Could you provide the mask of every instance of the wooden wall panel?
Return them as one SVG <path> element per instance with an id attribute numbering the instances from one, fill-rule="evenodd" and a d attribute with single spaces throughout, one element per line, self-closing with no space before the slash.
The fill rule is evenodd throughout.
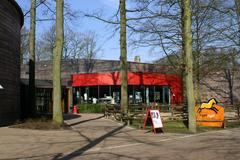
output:
<path id="1" fill-rule="evenodd" d="M 0 3 L 0 84 L 5 88 L 0 90 L 0 126 L 9 124 L 9 123 L 13 122 L 19 118 L 20 112 L 20 54 L 19 56 L 20 48 L 20 33 L 22 22 L 22 13 L 20 9 L 17 5 L 15 1 L 9 0 L 1 0 Z"/>

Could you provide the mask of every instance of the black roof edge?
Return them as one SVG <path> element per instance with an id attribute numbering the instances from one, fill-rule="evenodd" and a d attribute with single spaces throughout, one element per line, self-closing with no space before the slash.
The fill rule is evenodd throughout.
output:
<path id="1" fill-rule="evenodd" d="M 8 0 L 17 10 L 21 17 L 21 28 L 23 26 L 24 22 L 24 16 L 23 12 L 21 8 L 15 0 Z"/>

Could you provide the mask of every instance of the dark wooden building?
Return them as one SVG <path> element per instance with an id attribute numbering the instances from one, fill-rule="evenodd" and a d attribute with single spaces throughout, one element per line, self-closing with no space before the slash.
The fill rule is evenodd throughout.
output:
<path id="1" fill-rule="evenodd" d="M 53 104 L 52 99 L 53 90 L 52 85 L 53 87 L 52 80 L 41 80 L 37 79 L 35 80 L 36 94 L 35 92 L 36 100 L 36 112 L 41 114 L 42 113 L 52 113 L 53 110 L 52 105 Z M 21 118 L 25 118 L 28 116 L 29 100 L 29 79 L 23 79 L 22 77 L 21 82 Z M 65 113 L 69 112 L 68 111 L 68 98 L 67 93 L 68 95 L 68 89 L 65 87 L 67 86 L 62 86 L 62 100 L 61 98 L 62 111 Z"/>
<path id="2" fill-rule="evenodd" d="M 0 3 L 0 126 L 9 124 L 19 118 L 20 114 L 20 31 L 23 24 L 23 14 L 21 9 L 15 1 L 16 0 L 1 0 Z"/>

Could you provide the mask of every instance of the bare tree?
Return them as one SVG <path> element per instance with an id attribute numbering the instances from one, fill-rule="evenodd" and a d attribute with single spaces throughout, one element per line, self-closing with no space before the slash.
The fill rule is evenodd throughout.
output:
<path id="1" fill-rule="evenodd" d="M 29 116 L 33 116 L 35 113 L 35 78 L 35 42 L 36 18 L 36 0 L 31 0 L 31 17 L 29 39 L 29 108 Z"/>
<path id="2" fill-rule="evenodd" d="M 179 12 L 180 8 L 179 1 L 175 0 L 170 1 L 166 0 L 161 1 L 155 0 L 149 1 L 133 0 L 137 3 L 135 9 L 129 10 L 127 11 L 135 14 L 135 18 L 129 18 L 128 25 L 134 35 L 131 40 L 131 43 L 136 46 L 145 47 L 152 47 L 153 49 L 165 54 L 165 58 L 158 60 L 161 64 L 165 60 L 165 64 L 173 66 L 175 73 L 180 73 L 184 69 L 183 65 L 183 61 L 181 57 L 181 45 L 182 41 L 181 32 L 181 20 Z M 214 72 L 212 65 L 209 68 L 209 63 L 213 63 L 214 59 L 210 59 L 211 55 L 205 53 L 213 54 L 209 50 L 213 48 L 222 47 L 220 34 L 215 29 L 221 29 L 221 23 L 225 19 L 221 17 L 226 13 L 216 10 L 222 8 L 223 2 L 220 0 L 192 0 L 191 3 L 192 16 L 193 58 L 193 71 L 195 86 L 196 100 L 201 103 L 201 80 L 206 77 L 211 73 Z"/>
<path id="3" fill-rule="evenodd" d="M 203 73 L 203 65 L 201 64 L 205 63 L 202 58 L 204 50 L 205 50 L 211 46 L 216 40 L 217 42 L 217 37 L 216 33 L 211 26 L 216 26 L 218 22 L 217 18 L 219 13 L 217 13 L 213 6 L 217 8 L 219 1 L 214 0 L 210 1 L 202 0 L 192 0 L 191 6 L 192 10 L 192 17 L 193 49 L 194 72 L 195 88 L 195 98 L 198 103 L 201 103 L 202 99 L 201 98 L 201 86 L 200 86 L 202 78 L 207 75 L 208 72 Z"/>
<path id="4" fill-rule="evenodd" d="M 215 28 L 215 32 L 216 30 L 220 36 L 221 34 L 221 41 L 223 42 L 222 44 L 223 46 L 231 48 L 232 47 L 236 47 L 236 48 L 239 53 L 240 43 L 240 4 L 239 0 L 228 0 L 223 2 L 226 2 L 222 4 L 221 8 L 218 9 L 219 13 L 223 13 L 222 16 L 224 17 L 224 21 L 221 24 L 221 28 Z"/>
<path id="5" fill-rule="evenodd" d="M 86 73 L 92 72 L 92 70 L 94 66 L 97 55 L 99 52 L 101 48 L 97 46 L 96 34 L 92 32 L 89 32 L 83 35 L 82 46 L 82 54 L 81 56 L 84 61 L 85 68 L 85 72 L 88 72 Z"/>
<path id="6" fill-rule="evenodd" d="M 120 64 L 121 82 L 121 107 L 125 114 L 129 113 L 128 112 L 128 74 L 127 69 L 128 71 L 127 60 L 127 52 L 126 35 L 126 4 L 125 0 L 120 0 L 120 50 L 121 54 L 120 59 Z"/>
<path id="7" fill-rule="evenodd" d="M 55 25 L 51 26 L 49 30 L 43 33 L 41 38 L 40 39 L 36 39 L 36 47 L 35 45 L 36 51 L 36 55 L 35 57 L 37 61 L 42 60 L 47 60 L 52 59 L 52 55 L 54 46 L 55 34 L 56 36 L 55 29 Z M 41 13 L 40 11 L 35 21 L 35 26 L 37 22 L 39 23 L 43 23 L 47 21 L 55 21 L 56 10 L 55 9 L 55 0 L 35 0 L 35 8 L 34 6 L 35 12 L 37 9 L 41 9 Z M 66 25 L 68 25 L 76 20 L 79 16 L 79 15 L 78 11 L 76 11 L 72 10 L 70 5 L 66 2 L 64 5 L 65 10 L 64 11 L 64 17 Z M 28 15 L 31 13 L 31 8 L 30 10 L 27 8 L 23 8 L 24 12 L 24 18 L 27 19 L 31 16 Z M 28 43 L 23 43 L 26 41 L 20 41 L 22 42 L 21 46 L 26 45 L 28 46 Z M 28 57 L 27 53 L 24 57 Z M 26 38 L 23 35 L 22 38 Z"/>
<path id="8" fill-rule="evenodd" d="M 222 75 L 222 83 L 226 82 L 228 89 L 224 88 L 223 93 L 227 93 L 226 94 L 229 99 L 230 104 L 233 105 L 235 101 L 234 98 L 234 85 L 239 65 L 237 61 L 237 58 L 238 54 L 236 49 L 230 49 L 232 50 L 227 49 L 229 50 L 221 50 L 220 53 L 216 54 L 220 57 L 218 60 L 216 66 L 221 73 Z"/>
<path id="9" fill-rule="evenodd" d="M 85 14 L 85 16 L 93 18 L 101 21 L 107 24 L 109 24 L 114 25 L 115 31 L 115 32 L 120 28 L 120 65 L 121 85 L 121 108 L 126 115 L 128 114 L 128 75 L 127 56 L 127 25 L 128 27 L 127 22 L 128 20 L 126 16 L 126 0 L 119 0 L 119 9 L 118 9 L 116 14 L 112 17 L 115 17 L 112 19 L 108 19 L 104 18 L 99 14 Z M 120 21 L 119 18 L 119 10 L 120 12 Z"/>
<path id="10" fill-rule="evenodd" d="M 23 27 L 21 31 L 21 42 L 20 46 L 21 44 L 20 49 L 21 49 L 20 54 L 20 63 L 22 64 L 26 64 L 28 62 L 29 48 L 29 30 L 26 29 L 26 27 Z"/>
<path id="11" fill-rule="evenodd" d="M 131 44 L 135 46 L 142 47 L 151 47 L 152 50 L 156 50 L 159 53 L 164 53 L 165 56 L 171 55 L 171 57 L 175 56 L 177 59 L 181 60 L 181 55 L 178 54 L 181 49 L 181 15 L 179 14 L 180 8 L 178 0 L 170 0 L 172 1 L 165 0 L 161 1 L 157 0 L 147 1 L 138 0 L 134 0 L 136 7 L 132 9 L 126 10 L 133 15 L 128 18 L 128 25 L 133 35 L 131 39 Z M 169 59 L 168 59 L 171 64 L 178 69 L 181 65 L 182 61 L 175 61 L 174 63 Z"/>
<path id="12" fill-rule="evenodd" d="M 61 103 L 61 60 L 63 48 L 64 38 L 64 24 L 63 11 L 63 7 L 64 3 L 63 0 L 56 0 L 56 35 L 54 51 L 53 58 L 53 121 L 58 124 L 60 125 L 63 124 L 63 119 Z"/>
<path id="13" fill-rule="evenodd" d="M 62 59 L 75 59 L 73 60 L 80 59 L 87 59 L 91 60 L 96 58 L 98 53 L 101 49 L 102 48 L 98 46 L 97 37 L 96 33 L 89 31 L 84 33 L 76 32 L 69 28 L 66 28 L 64 32 L 65 32 L 64 37 L 64 42 Z M 37 42 L 37 54 L 38 60 L 51 60 L 52 58 L 53 53 L 53 49 L 55 46 L 55 38 L 56 36 L 55 25 L 51 26 L 49 29 L 42 33 L 41 37 Z"/>
<path id="14" fill-rule="evenodd" d="M 229 0 L 225 1 L 221 1 L 221 5 L 218 7 L 214 7 L 214 8 L 221 16 L 223 20 L 219 20 L 220 24 L 213 26 L 211 26 L 218 35 L 218 39 L 220 42 L 221 46 L 225 48 L 226 49 L 220 51 L 226 53 L 221 53 L 222 57 L 221 63 L 222 65 L 221 66 L 217 65 L 216 66 L 221 69 L 221 71 L 224 75 L 224 79 L 227 81 L 229 90 L 228 94 L 229 94 L 230 103 L 234 105 L 234 90 L 237 88 L 234 88 L 234 82 L 236 78 L 239 74 L 237 67 L 239 65 L 240 41 L 240 1 L 238 0 Z"/>
<path id="15" fill-rule="evenodd" d="M 191 15 L 190 4 L 190 0 L 181 0 L 182 23 L 182 39 L 183 57 L 185 65 L 185 69 L 184 76 L 186 92 L 187 99 L 188 113 L 188 126 L 190 131 L 194 133 L 196 132 L 196 124 L 195 105 L 194 95 L 193 78 L 193 67 L 192 48 L 192 39 L 191 20 Z"/>
<path id="16" fill-rule="evenodd" d="M 56 29 L 56 25 L 53 25 L 49 28 L 50 29 L 42 33 L 41 37 L 38 41 L 40 46 L 38 46 L 39 50 L 38 51 L 38 55 L 41 57 L 40 60 L 52 60 L 53 56 L 53 51 L 55 46 L 56 32 L 55 27 Z"/>
<path id="17" fill-rule="evenodd" d="M 36 9 L 41 8 L 42 11 L 41 14 L 37 14 L 42 16 L 37 16 L 39 17 L 35 20 L 39 22 L 50 21 L 55 21 L 56 10 L 55 6 L 56 0 L 36 0 L 36 5 L 35 7 Z M 64 4 L 64 22 L 66 23 L 75 21 L 79 16 L 79 12 L 77 11 L 72 10 L 71 6 L 66 2 Z M 25 19 L 29 18 L 29 16 L 30 10 L 27 8 L 23 8 L 24 12 L 24 17 Z"/>

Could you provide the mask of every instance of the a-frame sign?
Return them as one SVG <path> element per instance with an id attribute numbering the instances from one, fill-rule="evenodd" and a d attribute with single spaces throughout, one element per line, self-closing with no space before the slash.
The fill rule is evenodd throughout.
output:
<path id="1" fill-rule="evenodd" d="M 155 134 L 161 132 L 163 132 L 163 126 L 159 110 L 154 110 L 148 109 L 146 115 L 144 122 L 144 127 L 143 127 L 145 130 L 146 126 L 151 126 L 152 130 L 154 133 Z"/>

